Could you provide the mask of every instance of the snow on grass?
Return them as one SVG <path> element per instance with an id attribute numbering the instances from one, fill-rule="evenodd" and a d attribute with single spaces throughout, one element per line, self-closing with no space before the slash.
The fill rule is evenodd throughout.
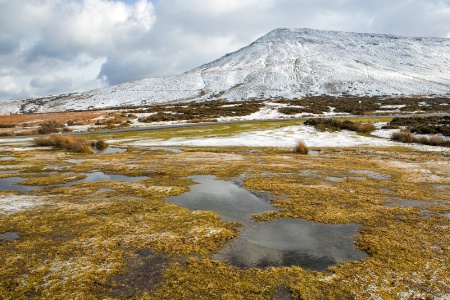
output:
<path id="1" fill-rule="evenodd" d="M 6 214 L 10 214 L 30 209 L 40 205 L 45 204 L 42 197 L 23 195 L 0 195 L 0 215 Z"/>
<path id="2" fill-rule="evenodd" d="M 302 125 L 297 125 L 280 128 L 260 131 L 250 131 L 228 136 L 205 137 L 185 138 L 171 138 L 167 140 L 157 139 L 144 139 L 129 143 L 134 146 L 206 146 L 210 147 L 221 146 L 267 147 L 293 147 L 298 140 L 303 140 L 308 147 L 383 147 L 400 146 L 413 148 L 428 151 L 441 151 L 450 152 L 450 149 L 441 147 L 435 147 L 413 144 L 401 144 L 389 140 L 392 130 L 378 130 L 374 132 L 376 136 L 364 136 L 351 131 L 329 132 L 320 132 L 310 126 Z"/>

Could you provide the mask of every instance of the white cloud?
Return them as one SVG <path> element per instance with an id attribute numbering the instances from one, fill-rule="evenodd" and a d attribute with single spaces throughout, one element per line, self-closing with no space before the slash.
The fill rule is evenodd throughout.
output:
<path id="1" fill-rule="evenodd" d="M 111 54 L 123 50 L 124 44 L 130 47 L 141 39 L 151 28 L 155 20 L 153 7 L 152 3 L 146 0 L 139 0 L 132 4 L 102 0 L 28 0 L 8 1 L 0 0 L 0 84 L 0 98 L 11 98 L 30 97 L 75 91 L 81 91 L 102 86 L 103 82 L 97 79 L 102 65 Z"/>
<path id="2" fill-rule="evenodd" d="M 410 36 L 427 36 L 450 37 L 450 0 L 370 0 L 366 1 L 352 0 L 188 0 L 121 0 L 0 0 L 0 99 L 26 97 L 86 90 L 108 84 L 113 84 L 142 78 L 175 74 L 189 70 L 249 44 L 260 36 L 276 28 L 283 27 L 299 28 L 304 27 L 319 29 L 396 34 Z"/>

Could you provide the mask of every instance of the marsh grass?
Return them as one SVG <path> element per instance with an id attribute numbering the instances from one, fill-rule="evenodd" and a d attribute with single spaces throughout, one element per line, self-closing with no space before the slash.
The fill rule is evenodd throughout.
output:
<path id="1" fill-rule="evenodd" d="M 371 298 L 396 299 L 400 293 L 409 292 L 422 298 L 437 298 L 448 292 L 448 272 L 450 265 L 447 239 L 450 220 L 441 214 L 448 212 L 449 167 L 447 153 L 418 151 L 405 148 L 323 149 L 321 156 L 305 156 L 299 159 L 297 154 L 282 149 L 262 148 L 257 153 L 246 148 L 230 147 L 192 148 L 180 153 L 144 151 L 138 148 L 128 152 L 104 156 L 86 154 L 87 162 L 64 165 L 70 168 L 64 171 L 80 174 L 94 169 L 110 174 L 133 175 L 151 174 L 149 179 L 134 183 L 115 181 L 84 183 L 68 187 L 49 187 L 33 193 L 49 202 L 46 206 L 1 217 L 0 232 L 19 232 L 21 239 L 0 243 L 0 299 L 27 299 L 32 297 L 43 299 L 108 299 L 108 290 L 114 288 L 113 278 L 134 268 L 126 263 L 135 256 L 136 250 L 146 250 L 163 254 L 173 262 L 161 270 L 164 281 L 150 290 L 137 289 L 132 297 L 139 299 L 270 299 L 281 285 L 292 293 L 292 298 L 309 299 L 367 299 Z M 188 176 L 205 174 L 214 175 L 221 179 L 243 178 L 243 186 L 254 191 L 266 191 L 278 197 L 274 202 L 277 211 L 255 216 L 256 221 L 268 221 L 280 218 L 300 218 L 318 222 L 337 224 L 359 223 L 361 227 L 355 241 L 358 248 L 371 254 L 367 259 L 335 265 L 325 272 L 308 271 L 295 266 L 290 267 L 242 270 L 208 258 L 238 234 L 240 224 L 223 222 L 217 214 L 207 211 L 192 211 L 163 202 L 166 197 L 183 193 L 194 183 Z M 14 168 L 33 180 L 43 168 L 77 156 L 63 152 L 36 150 L 3 154 L 16 156 Z M 428 201 L 431 209 L 424 213 L 420 207 L 382 206 L 389 201 L 388 197 Z M 348 178 L 326 187 L 322 182 L 329 176 Z M 365 171 L 388 175 L 389 179 L 370 178 Z M 0 197 L 5 198 L 12 194 L 4 192 Z M 63 178 L 54 176 L 55 183 Z M 359 171 L 357 179 L 351 178 Z"/>
<path id="2" fill-rule="evenodd" d="M 5 132 L 0 132 L 0 136 L 6 137 L 10 137 L 15 135 L 13 131 L 3 131 Z"/>
<path id="3" fill-rule="evenodd" d="M 308 153 L 308 148 L 303 140 L 298 140 L 300 141 L 297 141 L 294 147 L 293 151 L 298 154 L 307 155 Z"/>
<path id="4" fill-rule="evenodd" d="M 80 153 L 93 153 L 90 143 L 87 139 L 82 138 L 78 138 L 70 136 L 66 136 L 58 134 L 54 134 L 44 137 L 38 137 L 34 139 L 35 146 L 51 146 L 71 152 Z"/>
<path id="5" fill-rule="evenodd" d="M 391 140 L 400 142 L 405 143 L 416 143 L 420 144 L 433 146 L 450 147 L 450 139 L 448 139 L 441 137 L 437 135 L 433 135 L 429 137 L 423 136 L 417 137 L 412 134 L 409 130 L 403 130 L 398 132 L 394 132 L 391 137 Z"/>
<path id="6" fill-rule="evenodd" d="M 370 120 L 364 123 L 360 120 L 357 120 L 354 122 L 350 120 L 346 120 L 342 121 L 328 118 L 329 119 L 318 118 L 310 119 L 306 120 L 304 124 L 307 125 L 314 126 L 317 130 L 322 131 L 334 131 L 347 130 L 354 131 L 360 133 L 369 133 L 375 130 L 376 128 Z"/>
<path id="7" fill-rule="evenodd" d="M 107 142 L 101 139 L 99 140 L 90 142 L 92 147 L 97 149 L 98 150 L 104 150 L 108 148 L 109 146 Z"/>

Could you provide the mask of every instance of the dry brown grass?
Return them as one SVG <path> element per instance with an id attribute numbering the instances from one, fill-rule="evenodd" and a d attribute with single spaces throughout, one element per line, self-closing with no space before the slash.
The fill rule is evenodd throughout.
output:
<path id="1" fill-rule="evenodd" d="M 5 132 L 0 132 L 0 136 L 7 137 L 14 136 L 14 132 L 12 131 L 3 131 Z"/>
<path id="2" fill-rule="evenodd" d="M 3 115 L 0 115 L 0 124 L 11 124 L 22 125 L 23 123 L 27 123 L 31 126 L 39 125 L 43 122 L 51 120 L 64 124 L 70 121 L 75 122 L 86 124 L 91 124 L 95 122 L 93 119 L 103 116 L 107 117 L 109 113 L 105 111 L 98 111 L 92 112 L 72 112 L 54 113 L 32 114 Z"/>
<path id="3" fill-rule="evenodd" d="M 98 141 L 93 141 L 91 142 L 91 146 L 94 147 L 99 150 L 104 150 L 108 148 L 109 147 L 108 143 L 103 140 L 96 140 Z"/>
<path id="4" fill-rule="evenodd" d="M 294 152 L 300 154 L 307 155 L 308 153 L 308 148 L 303 140 L 299 140 L 294 147 Z"/>
<path id="5" fill-rule="evenodd" d="M 405 143 L 417 143 L 425 145 L 433 146 L 450 147 L 450 140 L 439 136 L 437 135 L 432 135 L 428 137 L 424 136 L 417 137 L 413 135 L 410 131 L 400 131 L 392 134 L 391 139 L 391 140 L 400 142 Z"/>
<path id="6" fill-rule="evenodd" d="M 82 153 L 92 153 L 93 151 L 90 145 L 89 141 L 83 138 L 78 138 L 56 134 L 53 134 L 47 137 L 38 137 L 34 139 L 35 145 L 40 146 L 51 146 L 69 151 L 69 152 Z"/>

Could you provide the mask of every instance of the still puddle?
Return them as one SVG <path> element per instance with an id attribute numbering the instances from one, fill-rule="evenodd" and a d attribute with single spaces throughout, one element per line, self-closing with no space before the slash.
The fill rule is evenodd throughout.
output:
<path id="1" fill-rule="evenodd" d="M 368 178 L 372 179 L 389 180 L 391 177 L 392 176 L 388 174 L 384 174 L 377 172 L 369 170 L 352 170 L 351 173 L 353 173 L 367 176 Z"/>
<path id="2" fill-rule="evenodd" d="M 252 214 L 258 214 L 275 210 L 274 207 L 267 202 L 234 183 L 235 182 L 215 180 L 213 176 L 191 176 L 193 180 L 199 183 L 190 187 L 190 191 L 184 194 L 167 198 L 165 202 L 176 204 L 187 208 L 191 210 L 210 210 L 216 212 L 221 216 L 223 220 L 231 222 L 231 221 L 244 223 L 249 221 Z"/>
<path id="3" fill-rule="evenodd" d="M 417 207 L 421 206 L 430 205 L 430 203 L 428 202 L 417 200 L 400 200 L 398 201 L 390 202 L 383 205 L 384 206 L 390 207 L 394 206 L 407 207 Z"/>
<path id="4" fill-rule="evenodd" d="M 341 182 L 347 179 L 346 177 L 342 178 L 341 177 L 337 177 L 328 176 L 324 178 L 326 179 L 324 180 L 335 182 Z"/>
<path id="5" fill-rule="evenodd" d="M 221 253 L 214 255 L 213 259 L 227 260 L 230 264 L 241 268 L 277 266 L 298 266 L 305 268 L 322 271 L 330 266 L 350 260 L 360 259 L 367 257 L 366 253 L 356 249 L 353 243 L 353 236 L 357 234 L 358 224 L 333 225 L 318 223 L 297 219 L 281 219 L 270 222 L 254 223 L 251 219 L 251 215 L 276 210 L 273 206 L 264 199 L 239 186 L 235 182 L 215 180 L 213 176 L 194 176 L 192 177 L 198 184 L 191 186 L 191 191 L 179 196 L 170 197 L 165 201 L 185 207 L 191 210 L 211 210 L 218 213 L 225 221 L 235 221 L 245 224 L 239 237 L 225 247 Z"/>
<path id="6" fill-rule="evenodd" d="M 0 241 L 11 241 L 16 240 L 20 238 L 20 236 L 18 232 L 7 232 L 0 234 Z"/>
<path id="7" fill-rule="evenodd" d="M 87 176 L 83 179 L 74 181 L 63 184 L 56 184 L 50 186 L 57 186 L 61 187 L 66 186 L 72 186 L 76 184 L 87 182 L 91 182 L 108 181 L 110 180 L 115 181 L 134 182 L 147 179 L 149 178 L 146 176 L 132 177 L 123 175 L 107 174 L 100 172 L 93 172 L 91 173 L 81 173 L 81 175 Z M 45 186 L 33 186 L 21 185 L 20 183 L 28 179 L 27 178 L 19 177 L 9 177 L 7 178 L 0 178 L 0 190 L 3 191 L 8 190 L 25 192 L 38 190 L 43 188 Z"/>
<path id="8" fill-rule="evenodd" d="M 154 151 L 165 151 L 175 153 L 179 153 L 183 152 L 183 150 L 178 148 L 166 147 L 152 147 L 147 150 Z"/>
<path id="9" fill-rule="evenodd" d="M 74 164 L 75 164 L 81 163 L 88 160 L 86 159 L 69 159 L 64 161 Z"/>
<path id="10" fill-rule="evenodd" d="M 0 161 L 5 161 L 14 160 L 15 158 L 11 156 L 7 156 L 5 157 L 0 157 Z"/>
<path id="11" fill-rule="evenodd" d="M 82 175 L 86 175 L 86 178 L 64 184 L 58 185 L 59 186 L 70 186 L 81 183 L 88 182 L 110 181 L 109 180 L 115 181 L 134 182 L 142 180 L 149 178 L 145 176 L 136 177 L 132 177 L 123 175 L 107 174 L 97 171 L 99 172 L 85 173 L 86 174 L 81 173 Z"/>
<path id="12" fill-rule="evenodd" d="M 213 259 L 223 259 L 228 260 L 230 264 L 243 268 L 278 266 L 299 266 L 303 268 L 322 271 L 333 265 L 351 260 L 356 260 L 368 257 L 366 253 L 355 249 L 352 238 L 356 234 L 359 224 L 347 224 L 333 225 L 311 222 L 304 220 L 280 219 L 271 222 L 267 222 L 245 227 L 239 238 L 220 254 L 215 255 Z"/>
<path id="13" fill-rule="evenodd" d="M 19 177 L 10 177 L 6 178 L 0 178 L 0 190 L 3 191 L 9 190 L 16 191 L 24 192 L 33 191 L 41 188 L 43 187 L 37 186 L 30 186 L 20 185 L 20 183 L 26 180 L 27 180 L 27 178 Z"/>
<path id="14" fill-rule="evenodd" d="M 102 150 L 96 149 L 94 149 L 94 154 L 107 154 L 122 153 L 127 151 L 127 149 L 125 148 L 112 147 L 108 147 L 108 148 Z"/>

